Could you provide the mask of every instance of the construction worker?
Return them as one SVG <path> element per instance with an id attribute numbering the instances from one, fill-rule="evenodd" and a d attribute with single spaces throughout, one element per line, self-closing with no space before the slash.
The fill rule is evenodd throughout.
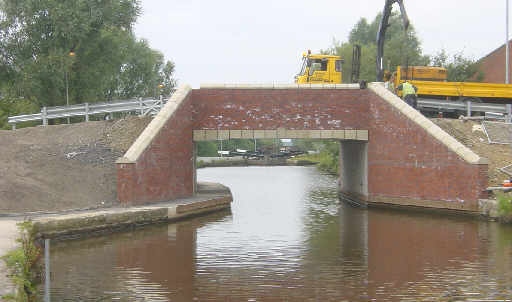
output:
<path id="1" fill-rule="evenodd" d="M 389 81 L 389 89 L 391 92 L 396 94 L 395 80 L 396 78 L 396 72 L 393 72 Z"/>
<path id="2" fill-rule="evenodd" d="M 394 81 L 395 79 L 395 73 L 391 74 L 390 72 L 386 72 L 384 78 L 385 82 L 384 84 L 385 88 L 389 90 L 390 92 L 395 93 Z"/>
<path id="3" fill-rule="evenodd" d="M 389 90 L 389 88 L 391 73 L 387 71 L 385 71 L 384 74 L 383 78 L 384 82 L 384 87 Z"/>
<path id="4" fill-rule="evenodd" d="M 402 97 L 405 102 L 409 105 L 415 109 L 417 109 L 417 97 L 416 93 L 418 89 L 418 88 L 407 81 L 398 86 L 396 90 L 402 91 Z"/>

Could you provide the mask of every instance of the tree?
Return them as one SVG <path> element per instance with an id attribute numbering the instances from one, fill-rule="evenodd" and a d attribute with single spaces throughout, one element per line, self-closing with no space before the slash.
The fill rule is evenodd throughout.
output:
<path id="1" fill-rule="evenodd" d="M 361 18 L 351 31 L 349 35 L 348 42 L 333 41 L 333 46 L 324 52 L 341 56 L 345 61 L 343 68 L 344 76 L 344 82 L 349 82 L 352 65 L 352 49 L 353 45 L 358 44 L 362 46 L 361 55 L 361 63 L 360 78 L 366 80 L 373 81 L 376 77 L 376 71 L 375 64 L 377 50 L 376 47 L 376 37 L 380 20 L 383 15 L 379 13 L 371 23 L 369 24 L 365 18 Z M 395 70 L 398 65 L 424 65 L 428 64 L 428 57 L 422 55 L 421 44 L 412 25 L 410 25 L 407 32 L 404 31 L 400 17 L 397 13 L 393 12 L 389 20 L 390 27 L 387 30 L 384 50 L 384 56 L 385 68 L 389 70 Z"/>
<path id="2" fill-rule="evenodd" d="M 462 51 L 454 54 L 451 58 L 449 56 L 444 49 L 443 49 L 431 58 L 431 66 L 443 67 L 447 69 L 447 81 L 454 81 L 458 82 L 473 81 L 480 82 L 483 80 L 484 76 L 483 72 L 479 70 L 479 65 L 477 61 L 473 59 L 469 58 L 464 55 Z"/>
<path id="3" fill-rule="evenodd" d="M 362 44 L 367 45 L 373 43 L 375 43 L 376 35 L 376 31 L 378 30 L 375 30 L 375 35 L 370 34 L 374 31 L 373 30 L 372 30 L 370 25 L 366 19 L 367 18 L 361 18 L 351 31 L 350 30 L 349 37 L 349 42 L 352 44 Z"/>
<path id="4" fill-rule="evenodd" d="M 161 93 L 169 94 L 176 82 L 172 77 L 174 70 L 174 65 L 171 61 L 165 62 L 162 54 L 150 48 L 147 41 L 137 39 L 133 33 L 132 29 L 140 12 L 139 0 L 79 1 L 41 0 L 0 0 L 0 102 L 22 99 L 31 101 L 40 106 L 52 106 L 66 104 L 66 90 L 69 90 L 69 103 L 94 102 L 123 98 L 156 96 Z M 164 84 L 162 91 L 158 90 L 158 84 Z M 70 57 L 71 52 L 76 55 Z"/>
<path id="5" fill-rule="evenodd" d="M 213 141 L 200 141 L 202 142 L 197 142 L 197 156 L 204 157 L 216 157 L 218 156 L 216 143 Z"/>
<path id="6" fill-rule="evenodd" d="M 173 75 L 175 67 L 174 63 L 170 61 L 167 61 L 165 65 L 163 67 L 160 72 L 160 82 L 163 86 L 162 90 L 161 91 L 162 95 L 167 96 L 169 96 L 176 85 L 176 81 L 173 77 Z"/>

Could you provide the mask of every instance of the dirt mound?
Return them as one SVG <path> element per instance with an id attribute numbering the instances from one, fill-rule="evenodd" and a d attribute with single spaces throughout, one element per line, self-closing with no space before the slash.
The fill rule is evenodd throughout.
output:
<path id="1" fill-rule="evenodd" d="M 512 164 L 512 147 L 508 145 L 494 144 L 489 144 L 487 137 L 481 128 L 481 123 L 473 121 L 465 121 L 454 119 L 432 119 L 432 121 L 463 144 L 479 155 L 488 159 L 489 161 L 489 186 L 501 185 L 504 179 L 509 179 L 508 175 L 498 170 L 498 169 L 507 165 Z"/>
<path id="2" fill-rule="evenodd" d="M 46 211 L 107 206 L 116 203 L 116 171 L 115 162 L 129 147 L 150 121 L 150 118 L 128 117 L 120 120 L 80 123 L 76 124 L 26 128 L 13 131 L 0 131 L 0 201 L 0 214 L 19 212 Z"/>

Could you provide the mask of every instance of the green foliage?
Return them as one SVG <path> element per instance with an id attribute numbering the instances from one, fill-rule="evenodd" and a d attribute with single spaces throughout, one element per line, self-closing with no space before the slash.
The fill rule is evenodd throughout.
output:
<path id="1" fill-rule="evenodd" d="M 320 153 L 321 157 L 318 167 L 322 170 L 329 173 L 339 175 L 339 143 L 333 140 L 329 140 L 324 142 L 324 146 Z"/>
<path id="2" fill-rule="evenodd" d="M 500 215 L 504 216 L 508 216 L 512 214 L 512 197 L 510 194 L 500 193 L 496 195 L 496 196 L 498 203 L 498 210 Z"/>
<path id="3" fill-rule="evenodd" d="M 40 250 L 34 243 L 35 236 L 33 226 L 30 221 L 25 221 L 17 224 L 21 236 L 17 240 L 21 247 L 10 252 L 2 257 L 6 264 L 10 272 L 10 278 L 17 287 L 17 295 L 14 300 L 17 301 L 31 301 L 36 293 L 36 289 L 34 282 L 36 272 L 34 271 L 37 265 L 37 261 L 40 255 Z M 9 299 L 14 297 L 5 297 Z"/>
<path id="4" fill-rule="evenodd" d="M 341 56 L 345 60 L 343 68 L 344 75 L 342 80 L 349 83 L 352 66 L 352 49 L 353 45 L 357 44 L 361 45 L 360 79 L 373 81 L 376 77 L 376 56 L 377 52 L 376 37 L 380 20 L 382 15 L 378 14 L 370 24 L 365 18 L 361 18 L 350 32 L 348 42 L 333 41 L 333 45 L 328 49 L 322 52 Z M 384 58 L 385 68 L 389 70 L 395 70 L 398 65 L 427 65 L 429 61 L 428 57 L 422 55 L 421 45 L 413 26 L 411 25 L 406 33 L 403 29 L 402 22 L 399 14 L 393 12 L 389 20 L 390 27 L 387 29 L 384 50 Z"/>
<path id="5" fill-rule="evenodd" d="M 197 156 L 204 157 L 215 157 L 218 155 L 217 152 L 217 146 L 215 142 L 213 141 L 199 141 L 201 142 L 197 142 Z"/>
<path id="6" fill-rule="evenodd" d="M 202 160 L 200 160 L 196 162 L 196 167 L 197 169 L 201 168 L 206 167 L 206 163 Z"/>
<path id="7" fill-rule="evenodd" d="M 0 129 L 9 129 L 10 127 L 7 123 L 7 117 L 11 116 L 23 114 L 38 113 L 40 110 L 37 104 L 30 100 L 24 99 L 0 98 Z M 24 124 L 33 126 L 38 122 L 25 122 Z"/>
<path id="8" fill-rule="evenodd" d="M 328 173 L 338 175 L 339 173 L 339 143 L 335 140 L 296 140 L 299 141 L 308 141 L 315 148 L 309 148 L 302 151 L 311 150 L 320 150 L 320 152 L 316 154 L 307 154 L 294 158 L 300 160 L 305 160 L 313 162 L 318 163 L 317 167 L 321 170 Z"/>
<path id="9" fill-rule="evenodd" d="M 439 51 L 436 55 L 432 56 L 430 65 L 433 66 L 443 67 L 447 69 L 447 77 L 448 81 L 454 81 L 458 82 L 473 81 L 481 82 L 483 80 L 484 76 L 483 72 L 479 70 L 479 65 L 477 61 L 473 59 L 464 56 L 462 51 L 453 55 L 451 59 L 444 49 Z"/>
<path id="10" fill-rule="evenodd" d="M 160 90 L 160 94 L 164 96 L 169 96 L 176 85 L 176 81 L 173 77 L 174 72 L 175 70 L 175 66 L 173 62 L 169 61 L 167 61 L 163 66 L 159 72 L 159 83 L 164 85 L 162 86 L 165 86 Z"/>
<path id="11" fill-rule="evenodd" d="M 141 97 L 156 97 L 160 94 L 168 95 L 176 84 L 172 76 L 174 72 L 174 64 L 169 61 L 165 62 L 162 54 L 150 48 L 146 41 L 137 39 L 133 33 L 132 29 L 140 12 L 139 0 L 85 1 L 32 0 L 2 0 L 0 4 L 0 100 L 9 99 L 29 99 L 39 106 L 53 106 L 66 104 L 66 88 L 68 88 L 69 103 L 96 102 L 122 98 Z M 162 89 L 157 88 L 159 84 L 165 85 Z M 70 56 L 71 50 L 76 55 Z"/>

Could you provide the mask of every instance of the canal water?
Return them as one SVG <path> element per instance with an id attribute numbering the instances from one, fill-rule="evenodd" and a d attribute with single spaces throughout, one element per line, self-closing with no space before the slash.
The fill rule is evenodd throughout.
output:
<path id="1" fill-rule="evenodd" d="M 354 208 L 337 200 L 336 177 L 321 174 L 313 167 L 230 167 L 198 169 L 198 180 L 221 182 L 231 188 L 234 198 L 231 210 L 174 224 L 147 227 L 135 231 L 88 239 L 53 243 L 51 250 L 52 280 L 51 301 L 455 301 L 506 300 L 512 298 L 512 227 L 465 218 L 397 211 Z"/>

